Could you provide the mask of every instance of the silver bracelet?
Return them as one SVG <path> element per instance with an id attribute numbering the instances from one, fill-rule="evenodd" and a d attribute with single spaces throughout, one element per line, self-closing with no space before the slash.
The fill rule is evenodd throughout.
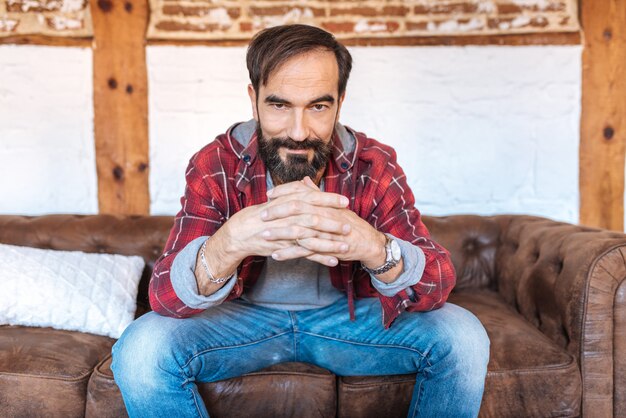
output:
<path id="1" fill-rule="evenodd" d="M 232 273 L 230 276 L 219 278 L 215 278 L 211 273 L 205 258 L 205 250 L 208 239 L 207 241 L 206 239 L 201 248 L 200 254 L 201 262 L 205 271 L 208 276 L 210 282 L 212 283 L 219 284 L 223 283 L 232 277 Z"/>

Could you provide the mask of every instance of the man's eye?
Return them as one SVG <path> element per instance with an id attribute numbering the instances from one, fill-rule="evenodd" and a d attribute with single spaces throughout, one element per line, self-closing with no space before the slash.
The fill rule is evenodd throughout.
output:
<path id="1" fill-rule="evenodd" d="M 274 103 L 273 102 L 272 107 L 277 110 L 282 110 L 286 108 L 286 105 L 282 103 Z"/>
<path id="2" fill-rule="evenodd" d="M 327 107 L 326 105 L 322 104 L 314 104 L 312 108 L 316 111 L 322 111 L 326 109 Z"/>

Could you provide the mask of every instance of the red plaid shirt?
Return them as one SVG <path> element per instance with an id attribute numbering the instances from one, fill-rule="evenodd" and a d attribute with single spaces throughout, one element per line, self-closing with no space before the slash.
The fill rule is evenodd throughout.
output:
<path id="1" fill-rule="evenodd" d="M 444 304 L 455 283 L 455 272 L 447 250 L 431 240 L 419 212 L 414 206 L 414 197 L 406 182 L 406 176 L 396 161 L 396 153 L 392 148 L 347 128 L 357 140 L 353 152 L 345 152 L 337 133 L 333 137 L 333 155 L 325 173 L 325 191 L 341 194 L 349 198 L 351 209 L 378 230 L 410 242 L 419 247 L 425 253 L 425 269 L 419 282 L 411 287 L 413 291 L 411 298 L 405 289 L 392 297 L 382 296 L 371 284 L 370 275 L 361 268 L 359 261 L 342 261 L 330 270 L 331 281 L 334 287 L 347 293 L 350 315 L 354 320 L 354 297 L 377 297 L 381 300 L 383 325 L 386 329 L 404 309 L 411 311 L 426 311 L 439 308 Z M 186 174 L 186 188 L 181 200 L 182 208 L 177 214 L 163 253 L 156 262 L 150 284 L 150 302 L 153 310 L 162 315 L 180 318 L 188 317 L 203 311 L 186 306 L 178 297 L 171 284 L 169 273 L 175 257 L 189 242 L 201 236 L 211 236 L 233 214 L 245 207 L 266 202 L 266 167 L 257 155 L 258 143 L 255 133 L 245 148 L 231 135 L 233 127 L 203 148 L 191 158 Z M 246 288 L 252 287 L 261 273 L 265 257 L 252 256 L 245 259 L 238 268 L 238 280 L 227 299 L 238 298 Z"/>

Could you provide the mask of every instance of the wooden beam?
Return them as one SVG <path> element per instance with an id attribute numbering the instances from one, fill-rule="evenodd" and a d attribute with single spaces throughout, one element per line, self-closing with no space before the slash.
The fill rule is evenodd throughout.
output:
<path id="1" fill-rule="evenodd" d="M 149 214 L 150 207 L 149 182 L 149 162 L 147 74 L 145 52 L 145 33 L 148 21 L 148 0 L 91 0 L 91 6 L 95 38 L 93 54 L 94 92 L 94 122 L 99 208 L 100 213 L 125 214 Z"/>
<path id="2" fill-rule="evenodd" d="M 560 32 L 556 33 L 509 34 L 501 35 L 470 35 L 448 36 L 373 38 L 353 38 L 340 40 L 346 45 L 351 46 L 455 46 L 478 45 L 501 45 L 512 46 L 535 45 L 580 45 L 582 41 L 580 32 Z M 91 47 L 92 43 L 92 38 L 78 38 L 56 37 L 37 35 L 20 35 L 22 36 L 0 37 L 0 44 L 42 45 L 47 46 L 68 46 Z M 249 43 L 249 39 L 223 40 L 148 40 L 147 45 L 204 46 L 245 46 Z"/>
<path id="3" fill-rule="evenodd" d="M 0 44 L 32 45 L 55 46 L 90 47 L 92 46 L 92 37 L 80 37 L 76 38 L 72 37 L 59 37 L 40 35 L 14 35 L 16 36 L 0 37 Z"/>
<path id="4" fill-rule="evenodd" d="M 532 45 L 577 45 L 581 43 L 581 32 L 560 32 L 558 33 L 538 33 L 494 35 L 468 35 L 446 36 L 426 36 L 420 37 L 416 36 L 398 37 L 359 38 L 339 39 L 344 44 L 350 46 L 455 46 L 478 45 L 507 45 L 511 46 Z M 249 43 L 249 39 L 191 40 L 173 40 L 148 40 L 148 45 L 205 46 L 245 46 Z"/>
<path id="5" fill-rule="evenodd" d="M 584 35 L 583 67 L 582 78 L 582 103 L 580 149 L 580 224 L 624 231 L 624 173 L 626 142 L 626 0 L 581 0 L 581 19 Z"/>

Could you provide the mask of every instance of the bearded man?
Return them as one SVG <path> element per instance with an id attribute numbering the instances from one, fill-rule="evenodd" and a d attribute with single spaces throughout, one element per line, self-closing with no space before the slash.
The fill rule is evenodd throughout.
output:
<path id="1" fill-rule="evenodd" d="M 408 416 L 433 417 L 476 417 L 481 402 L 489 353 L 489 340 L 477 317 L 446 300 L 455 283 L 455 273 L 448 252 L 429 237 L 393 149 L 338 122 L 352 65 L 351 53 L 328 32 L 306 25 L 288 25 L 263 30 L 251 41 L 247 53 L 253 120 L 235 124 L 192 157 L 186 172 L 186 188 L 164 252 L 156 262 L 150 286 L 151 312 L 134 321 L 114 347 L 112 370 L 130 416 L 208 417 L 195 382 L 212 382 L 245 374 L 282 362 L 299 361 L 318 365 L 338 375 L 384 375 L 418 373 Z"/>

